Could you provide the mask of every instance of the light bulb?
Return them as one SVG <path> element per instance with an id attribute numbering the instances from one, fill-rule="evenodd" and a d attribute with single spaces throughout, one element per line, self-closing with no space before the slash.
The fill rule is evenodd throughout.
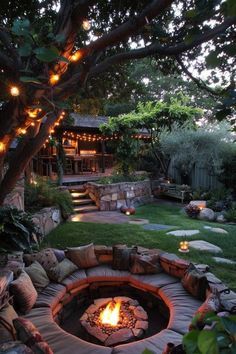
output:
<path id="1" fill-rule="evenodd" d="M 12 86 L 10 89 L 10 94 L 15 97 L 19 96 L 20 95 L 20 91 L 18 87 L 16 86 Z"/>
<path id="2" fill-rule="evenodd" d="M 89 31 L 91 27 L 91 23 L 87 20 L 84 20 L 82 24 L 83 29 L 87 31 Z"/>

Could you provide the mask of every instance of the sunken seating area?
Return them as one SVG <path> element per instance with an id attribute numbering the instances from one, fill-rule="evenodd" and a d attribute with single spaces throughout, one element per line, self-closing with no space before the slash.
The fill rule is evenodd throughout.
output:
<path id="1" fill-rule="evenodd" d="M 5 341 L 20 340 L 25 345 L 29 345 L 34 353 L 77 354 L 138 354 L 147 348 L 157 354 L 162 354 L 168 342 L 180 344 L 183 336 L 188 330 L 194 314 L 205 305 L 209 307 L 208 298 L 217 289 L 222 295 L 222 303 L 215 301 L 215 312 L 223 310 L 235 310 L 236 295 L 227 289 L 224 284 L 205 269 L 203 273 L 198 268 L 174 255 L 157 250 L 150 250 L 139 247 L 128 248 L 121 246 L 113 247 L 95 246 L 91 244 L 86 246 L 71 248 L 66 252 L 57 250 L 48 249 L 32 255 L 24 255 L 24 261 L 26 265 L 23 271 L 14 269 L 15 276 L 7 267 L 0 275 L 3 285 L 0 289 L 5 291 L 5 304 L 0 311 L 0 339 L 1 331 L 3 310 L 7 308 L 8 296 L 13 296 L 13 305 L 16 311 L 12 316 L 8 328 L 13 327 Z M 131 343 L 124 328 L 117 344 L 109 346 L 104 345 L 97 340 L 92 341 L 90 336 L 79 338 L 74 330 L 82 313 L 75 313 L 76 309 L 92 303 L 94 299 L 101 301 L 106 296 L 126 295 L 125 288 L 130 290 L 129 296 L 136 301 L 135 294 L 142 294 L 145 305 L 158 302 L 165 318 L 165 326 L 155 333 L 150 335 L 137 326 L 137 337 Z M 27 340 L 19 329 L 18 316 L 24 321 L 29 320 L 40 334 L 41 340 L 37 343 L 36 337 L 32 338 L 32 331 Z M 23 275 L 28 274 L 37 290 L 24 298 L 23 288 L 31 289 L 28 283 L 22 280 L 18 294 L 18 280 Z M 34 348 L 42 342 L 48 345 L 48 351 L 38 351 Z M 38 280 L 35 276 L 37 266 L 40 271 L 42 266 L 45 271 Z M 149 326 L 155 327 L 159 320 L 158 316 Z M 69 323 L 72 330 L 70 334 L 64 323 Z M 30 353 L 30 351 L 23 351 L 19 353 Z M 45 286 L 40 288 L 43 282 Z M 45 254 L 41 259 L 40 255 Z"/>

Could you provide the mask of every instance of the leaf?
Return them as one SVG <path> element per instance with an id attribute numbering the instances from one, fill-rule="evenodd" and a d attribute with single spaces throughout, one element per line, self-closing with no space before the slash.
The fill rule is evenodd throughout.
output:
<path id="1" fill-rule="evenodd" d="M 197 351 L 197 344 L 198 338 L 200 331 L 198 330 L 193 330 L 184 335 L 183 340 L 184 349 L 185 349 L 187 353 L 196 353 Z"/>
<path id="2" fill-rule="evenodd" d="M 57 59 L 59 55 L 59 52 L 57 48 L 55 47 L 45 48 L 47 47 L 41 47 L 34 50 L 35 55 L 36 53 L 36 58 L 41 61 L 46 62 L 51 62 Z"/>
<path id="3" fill-rule="evenodd" d="M 185 15 L 187 18 L 193 18 L 197 16 L 198 14 L 197 10 L 196 9 L 192 9 L 188 11 L 187 11 Z"/>
<path id="4" fill-rule="evenodd" d="M 30 23 L 28 19 L 20 20 L 22 19 L 17 19 L 13 21 L 12 31 L 13 33 L 18 36 L 27 36 L 30 32 Z"/>
<path id="5" fill-rule="evenodd" d="M 57 43 L 61 43 L 65 42 L 66 37 L 65 36 L 64 34 L 59 34 L 55 36 L 55 40 Z"/>
<path id="6" fill-rule="evenodd" d="M 32 48 L 30 44 L 26 42 L 27 43 L 25 43 L 21 46 L 19 47 L 18 51 L 20 56 L 25 57 L 29 56 L 31 54 L 32 50 Z"/>
<path id="7" fill-rule="evenodd" d="M 55 103 L 54 101 L 55 106 L 62 109 L 69 109 L 71 108 L 71 104 L 65 101 L 59 102 L 60 101 L 56 101 Z"/>
<path id="8" fill-rule="evenodd" d="M 227 6 L 227 14 L 230 16 L 236 16 L 236 1 L 234 0 L 227 0 L 226 4 Z"/>
<path id="9" fill-rule="evenodd" d="M 221 62 L 219 58 L 218 57 L 216 52 L 211 52 L 206 58 L 206 63 L 208 67 L 213 68 L 217 67 Z"/>
<path id="10" fill-rule="evenodd" d="M 20 81 L 27 83 L 32 83 L 41 84 L 41 81 L 34 77 L 25 76 L 21 76 L 20 79 Z"/>
<path id="11" fill-rule="evenodd" d="M 231 335 L 236 335 L 236 320 L 230 319 L 232 318 L 222 317 L 221 320 L 221 322 L 226 331 Z"/>
<path id="12" fill-rule="evenodd" d="M 217 339 L 216 334 L 214 331 L 202 330 L 199 335 L 198 338 L 198 342 L 197 340 L 198 347 L 201 353 L 202 354 L 218 354 L 219 352 L 217 343 Z"/>

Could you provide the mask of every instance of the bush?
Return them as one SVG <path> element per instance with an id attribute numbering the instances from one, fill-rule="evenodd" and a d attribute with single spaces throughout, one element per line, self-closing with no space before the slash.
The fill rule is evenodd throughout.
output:
<path id="1" fill-rule="evenodd" d="M 185 207 L 185 211 L 188 216 L 192 218 L 197 218 L 197 216 L 198 216 L 200 212 L 200 208 L 196 205 L 189 204 Z"/>
<path id="2" fill-rule="evenodd" d="M 4 207 L 0 208 L 0 223 L 1 227 L 0 234 L 0 242 L 2 251 L 30 251 L 33 247 L 38 246 L 38 243 L 42 235 L 40 233 L 37 227 L 33 222 L 30 214 L 17 209 L 17 208 L 9 206 Z"/>
<path id="3" fill-rule="evenodd" d="M 198 189 L 194 191 L 193 191 L 192 195 L 192 199 L 195 200 L 209 200 L 211 198 L 212 194 L 213 193 L 209 190 L 207 191 L 201 188 Z"/>
<path id="4" fill-rule="evenodd" d="M 146 173 L 144 173 L 139 175 L 135 174 L 130 174 L 132 175 L 125 176 L 122 174 L 115 174 L 111 176 L 107 177 L 102 177 L 104 178 L 99 179 L 97 183 L 102 184 L 109 184 L 127 182 L 136 182 L 145 180 L 148 177 Z"/>
<path id="5" fill-rule="evenodd" d="M 72 200 L 70 193 L 66 191 L 59 190 L 56 185 L 49 181 L 47 181 L 41 178 L 37 177 L 34 183 L 26 184 L 25 189 L 25 205 L 26 209 L 32 212 L 35 212 L 44 207 L 54 206 L 58 206 L 60 208 L 63 218 L 67 219 L 73 211 Z"/>
<path id="6" fill-rule="evenodd" d="M 224 215 L 227 221 L 232 222 L 236 222 L 236 206 L 233 207 L 227 211 L 226 211 Z"/>
<path id="7" fill-rule="evenodd" d="M 218 189 L 211 191 L 211 196 L 210 200 L 207 201 L 207 207 L 212 209 L 214 211 L 219 212 L 223 210 L 227 210 L 227 209 L 231 208 L 233 199 L 232 195 L 232 191 L 228 189 L 223 188 L 219 188 L 221 189 Z"/>

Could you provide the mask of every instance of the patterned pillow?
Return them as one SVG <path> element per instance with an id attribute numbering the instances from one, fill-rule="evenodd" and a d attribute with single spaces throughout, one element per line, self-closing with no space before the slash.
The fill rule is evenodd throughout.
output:
<path id="1" fill-rule="evenodd" d="M 11 342 L 6 342 L 2 344 L 0 344 L 0 353 L 3 354 L 34 354 L 34 352 L 24 344 L 23 344 L 19 341 L 9 341 Z"/>
<path id="2" fill-rule="evenodd" d="M 208 282 L 206 277 L 202 272 L 198 271 L 196 267 L 192 264 L 190 264 L 190 265 L 186 271 L 184 276 L 181 281 L 184 288 L 191 294 L 197 298 L 201 300 L 205 300 L 206 296 L 206 292 L 209 287 Z"/>
<path id="3" fill-rule="evenodd" d="M 114 246 L 113 247 L 113 255 L 112 268 L 116 270 L 129 270 L 130 262 L 130 257 L 131 253 L 136 253 L 137 249 L 136 247 L 130 248 L 129 248 L 125 245 L 116 245 Z"/>
<path id="4" fill-rule="evenodd" d="M 220 302 L 221 306 L 224 311 L 228 311 L 233 314 L 236 314 L 236 293 L 229 289 L 227 289 L 220 292 Z"/>
<path id="5" fill-rule="evenodd" d="M 34 262 L 35 261 L 36 261 L 42 265 L 46 272 L 51 268 L 56 266 L 58 263 L 57 259 L 52 249 L 51 248 L 47 248 L 37 253 L 29 254 L 24 255 L 24 260 L 27 266 L 28 266 Z"/>
<path id="6" fill-rule="evenodd" d="M 61 281 L 78 269 L 78 267 L 72 262 L 68 259 L 66 258 L 55 267 L 51 268 L 48 272 L 49 277 L 52 281 L 60 283 Z"/>
<path id="7" fill-rule="evenodd" d="M 153 274 L 162 272 L 162 269 L 159 262 L 159 255 L 157 254 L 131 254 L 130 259 L 130 269 L 131 273 L 136 274 Z"/>
<path id="8" fill-rule="evenodd" d="M 80 268 L 88 268 L 96 266 L 99 264 L 96 257 L 93 243 L 90 244 L 78 247 L 67 248 L 67 250 L 66 257 L 70 259 L 70 260 Z"/>
<path id="9" fill-rule="evenodd" d="M 8 260 L 8 261 L 5 266 L 4 269 L 4 270 L 8 270 L 13 272 L 15 277 L 18 273 L 24 269 L 24 263 L 20 261 L 12 260 Z"/>
<path id="10" fill-rule="evenodd" d="M 26 272 L 22 271 L 17 279 L 13 280 L 10 284 L 10 291 L 13 296 L 14 294 L 14 302 L 20 313 L 25 313 L 29 312 L 35 303 L 37 298 L 37 291 L 36 291 L 30 278 Z"/>
<path id="11" fill-rule="evenodd" d="M 41 342 L 37 343 L 33 346 L 30 348 L 33 350 L 34 354 L 53 354 L 53 351 L 52 350 L 46 342 Z"/>
<path id="12" fill-rule="evenodd" d="M 16 332 L 13 324 L 13 320 L 18 317 L 18 316 L 13 307 L 9 304 L 8 304 L 0 310 L 0 343 L 16 339 Z"/>
<path id="13" fill-rule="evenodd" d="M 46 272 L 42 266 L 39 262 L 35 261 L 28 267 L 27 267 L 24 269 L 25 271 L 30 277 L 34 286 L 38 292 L 39 292 L 48 285 L 50 281 L 48 277 Z"/>
<path id="14" fill-rule="evenodd" d="M 18 339 L 25 344 L 30 347 L 32 347 L 35 343 L 43 341 L 41 334 L 39 332 L 32 322 L 27 319 L 19 317 L 15 319 L 14 318 L 13 322 L 15 329 L 16 330 Z"/>
<path id="15" fill-rule="evenodd" d="M 65 251 L 60 249 L 53 249 L 53 251 L 58 261 L 59 262 L 63 261 L 65 258 Z"/>

